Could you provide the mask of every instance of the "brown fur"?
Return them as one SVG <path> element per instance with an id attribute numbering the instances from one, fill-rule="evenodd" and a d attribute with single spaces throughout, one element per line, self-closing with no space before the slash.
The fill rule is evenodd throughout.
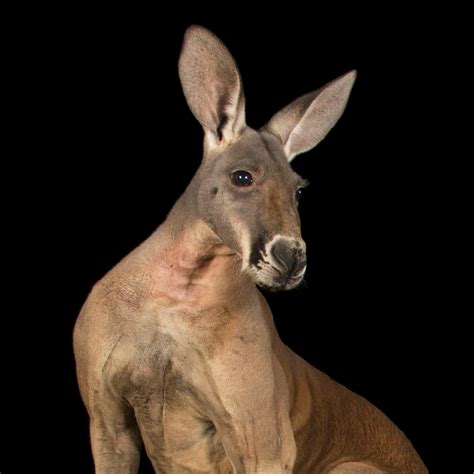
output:
<path id="1" fill-rule="evenodd" d="M 90 417 L 92 449 L 97 473 L 137 473 L 142 441 L 156 472 L 197 473 L 318 473 L 381 472 L 424 473 L 426 469 L 407 438 L 376 408 L 305 362 L 281 342 L 274 325 L 271 311 L 255 283 L 271 285 L 283 275 L 271 253 L 277 243 L 288 252 L 287 259 L 301 264 L 305 250 L 300 234 L 295 192 L 301 181 L 288 165 L 288 160 L 324 136 L 343 111 L 353 80 L 345 76 L 285 110 L 264 129 L 258 133 L 245 125 L 245 104 L 239 75 L 234 62 L 222 43 L 206 30 L 195 26 L 187 34 L 180 64 L 180 73 L 188 103 L 206 131 L 204 163 L 165 221 L 149 239 L 131 253 L 96 284 L 83 307 L 74 331 L 74 347 L 80 391 Z M 252 170 L 255 182 L 247 189 L 233 187 L 228 175 L 235 169 Z M 261 242 L 266 245 L 260 262 L 252 269 L 250 257 Z M 298 279 L 288 269 L 287 289 Z"/>

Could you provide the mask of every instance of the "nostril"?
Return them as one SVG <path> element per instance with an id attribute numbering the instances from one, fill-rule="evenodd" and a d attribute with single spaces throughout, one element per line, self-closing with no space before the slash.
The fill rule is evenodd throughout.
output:
<path id="1" fill-rule="evenodd" d="M 297 275 L 303 271 L 307 264 L 307 260 L 305 259 L 299 261 L 298 262 L 297 260 L 295 266 L 292 272 L 295 275 Z"/>

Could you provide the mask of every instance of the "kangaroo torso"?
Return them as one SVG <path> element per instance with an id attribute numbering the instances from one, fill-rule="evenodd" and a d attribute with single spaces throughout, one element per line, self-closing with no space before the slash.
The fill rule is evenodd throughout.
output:
<path id="1" fill-rule="evenodd" d="M 256 287 L 239 276 L 239 262 L 232 256 L 220 255 L 210 258 L 199 268 L 190 271 L 200 275 L 185 295 L 174 295 L 184 290 L 169 280 L 162 285 L 152 279 L 162 273 L 141 267 L 143 259 L 150 258 L 146 243 L 116 267 L 97 284 L 85 304 L 76 327 L 75 347 L 82 394 L 90 407 L 98 407 L 105 426 L 109 421 L 118 429 L 109 413 L 121 413 L 119 425 L 137 426 L 148 454 L 158 472 L 234 472 L 217 430 L 232 433 L 233 416 L 244 417 L 246 449 L 257 452 L 275 435 L 274 455 L 277 459 L 286 448 L 289 466 L 295 450 L 291 440 L 294 434 L 296 449 L 294 472 L 324 472 L 340 460 L 371 459 L 375 456 L 382 466 L 390 460 L 386 453 L 396 452 L 400 447 L 413 455 L 398 460 L 402 472 L 420 472 L 415 467 L 411 470 L 416 454 L 402 433 L 377 409 L 306 363 L 281 342 L 275 329 L 271 313 L 263 297 Z M 226 287 L 220 285 L 223 274 L 233 274 L 243 298 L 225 298 Z M 213 293 L 212 286 L 225 297 L 216 304 L 209 304 L 208 295 Z M 161 268 L 158 258 L 150 264 Z"/>

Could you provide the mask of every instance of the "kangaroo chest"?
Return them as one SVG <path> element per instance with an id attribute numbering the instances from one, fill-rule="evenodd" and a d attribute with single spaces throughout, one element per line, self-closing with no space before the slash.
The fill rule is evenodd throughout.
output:
<path id="1" fill-rule="evenodd" d="M 133 408 L 147 452 L 153 463 L 165 472 L 184 471 L 233 472 L 217 432 L 217 427 L 230 425 L 232 416 L 241 409 L 240 400 L 247 400 L 252 392 L 258 393 L 261 389 L 258 385 L 248 386 L 257 366 L 261 368 L 259 378 L 272 380 L 272 358 L 269 329 L 262 318 L 226 307 L 221 307 L 208 311 L 192 311 L 188 309 L 166 309 L 153 318 L 154 324 L 147 323 L 151 318 L 141 318 L 142 327 L 134 327 L 119 342 L 109 360 L 107 369 L 114 388 Z"/>
<path id="2" fill-rule="evenodd" d="M 201 371 L 198 361 L 189 362 L 186 369 L 186 363 L 178 357 L 167 359 L 158 354 L 155 358 L 137 368 L 130 375 L 131 383 L 126 394 L 127 400 L 133 408 L 147 453 L 154 465 L 159 467 L 161 472 L 211 472 L 219 465 L 226 461 L 224 449 L 217 435 L 214 420 L 223 419 L 226 414 L 220 413 L 219 407 L 210 408 L 206 400 L 212 398 L 212 389 L 203 394 L 192 381 L 194 372 Z M 218 472 L 227 472 L 219 468 Z"/>

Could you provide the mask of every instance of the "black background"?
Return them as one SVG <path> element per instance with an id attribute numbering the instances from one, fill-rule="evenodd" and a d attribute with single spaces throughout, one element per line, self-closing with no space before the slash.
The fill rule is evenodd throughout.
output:
<path id="1" fill-rule="evenodd" d="M 15 190 L 5 211 L 14 221 L 8 236 L 21 243 L 25 263 L 15 265 L 23 276 L 11 278 L 21 295 L 15 298 L 15 331 L 3 332 L 16 346 L 14 364 L 10 349 L 3 358 L 12 370 L 6 378 L 9 394 L 21 408 L 4 411 L 15 416 L 11 437 L 13 472 L 24 472 L 29 464 L 51 472 L 92 473 L 86 414 L 76 386 L 71 338 L 74 320 L 92 284 L 158 226 L 193 175 L 201 158 L 202 131 L 185 104 L 176 69 L 183 34 L 188 24 L 199 23 L 214 31 L 231 50 L 241 69 L 247 101 L 247 122 L 256 128 L 264 124 L 272 114 L 298 96 L 355 67 L 359 74 L 345 114 L 327 138 L 314 150 L 294 160 L 294 169 L 310 181 L 300 206 L 309 262 L 305 286 L 291 292 L 267 295 L 282 339 L 305 359 L 379 407 L 407 434 L 432 472 L 447 472 L 440 467 L 464 450 L 452 421 L 461 418 L 462 374 L 456 352 L 467 311 L 458 311 L 451 288 L 455 245 L 449 240 L 453 231 L 448 194 L 452 182 L 436 126 L 438 112 L 444 99 L 442 75 L 453 66 L 446 61 L 445 30 L 451 22 L 431 18 L 431 13 L 391 8 L 353 11 L 337 6 L 330 11 L 276 5 L 264 12 L 222 3 L 206 14 L 176 5 L 174 13 L 136 8 L 30 10 L 17 16 L 6 46 L 20 46 L 21 54 L 12 54 L 12 125 L 21 124 L 13 155 Z M 16 262 L 18 253 L 6 252 Z"/>

